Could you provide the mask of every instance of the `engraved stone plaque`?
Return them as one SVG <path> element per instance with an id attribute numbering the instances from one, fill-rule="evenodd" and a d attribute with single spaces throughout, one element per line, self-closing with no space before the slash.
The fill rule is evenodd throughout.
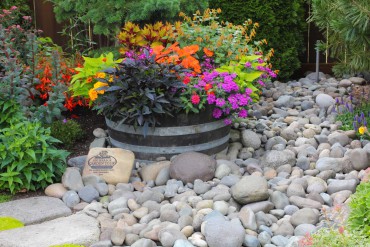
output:
<path id="1" fill-rule="evenodd" d="M 126 150 L 118 148 L 92 148 L 89 152 L 84 168 L 83 172 L 83 176 L 94 174 L 99 176 L 103 178 L 108 184 L 126 183 L 128 182 L 133 168 L 135 157 L 133 152 Z"/>

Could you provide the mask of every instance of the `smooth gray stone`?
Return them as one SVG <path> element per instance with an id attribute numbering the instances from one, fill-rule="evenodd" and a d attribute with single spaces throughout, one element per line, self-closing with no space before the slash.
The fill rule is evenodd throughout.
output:
<path id="1" fill-rule="evenodd" d="M 99 223 L 95 218 L 82 214 L 75 214 L 67 217 L 63 217 L 42 223 L 0 232 L 0 246 L 5 247 L 46 247 L 55 245 L 59 245 L 67 243 L 72 243 L 85 246 L 89 246 L 94 243 L 99 241 L 100 232 Z"/>

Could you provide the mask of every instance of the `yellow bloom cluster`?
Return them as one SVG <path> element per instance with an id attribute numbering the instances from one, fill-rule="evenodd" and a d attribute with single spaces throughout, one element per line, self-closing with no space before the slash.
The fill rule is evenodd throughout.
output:
<path id="1" fill-rule="evenodd" d="M 98 94 L 104 94 L 105 91 L 103 90 L 96 90 L 99 88 L 104 87 L 109 85 L 106 83 L 101 82 L 97 82 L 93 85 L 95 86 L 89 90 L 89 96 L 91 101 L 95 101 L 98 97 Z"/>

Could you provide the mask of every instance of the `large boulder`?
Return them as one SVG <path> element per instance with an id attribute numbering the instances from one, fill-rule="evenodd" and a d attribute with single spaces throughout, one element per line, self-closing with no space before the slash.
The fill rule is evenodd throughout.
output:
<path id="1" fill-rule="evenodd" d="M 180 154 L 171 161 L 170 168 L 170 177 L 174 179 L 180 180 L 184 182 L 184 184 L 189 183 L 194 183 L 195 179 L 200 179 L 203 181 L 208 181 L 214 178 L 217 163 L 215 159 L 207 155 L 201 153 L 193 152 L 186 153 Z"/>
<path id="2" fill-rule="evenodd" d="M 232 185 L 231 192 L 232 196 L 235 200 L 241 204 L 246 204 L 265 200 L 269 197 L 267 180 L 263 177 L 255 176 L 244 176 L 242 179 L 233 186 Z"/>

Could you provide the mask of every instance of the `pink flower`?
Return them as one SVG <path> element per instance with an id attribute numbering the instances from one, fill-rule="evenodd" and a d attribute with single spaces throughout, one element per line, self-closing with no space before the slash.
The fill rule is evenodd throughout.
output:
<path id="1" fill-rule="evenodd" d="M 199 95 L 195 94 L 194 94 L 191 96 L 191 100 L 192 104 L 199 104 L 200 100 L 200 99 Z"/>
<path id="2" fill-rule="evenodd" d="M 251 66 L 252 66 L 250 62 L 246 62 L 245 65 L 246 68 L 251 68 Z"/>
<path id="3" fill-rule="evenodd" d="M 17 7 L 16 6 L 12 6 L 10 9 L 11 11 L 12 9 L 12 11 L 17 9 Z"/>

